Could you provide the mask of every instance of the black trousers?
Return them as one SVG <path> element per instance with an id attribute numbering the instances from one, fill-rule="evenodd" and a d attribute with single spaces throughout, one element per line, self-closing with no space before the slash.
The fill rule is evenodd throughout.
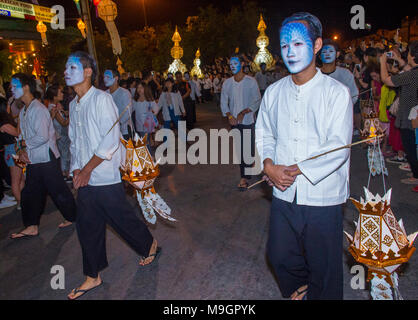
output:
<path id="1" fill-rule="evenodd" d="M 247 142 L 248 145 L 248 138 L 247 137 L 245 141 L 244 139 L 244 130 L 251 130 L 250 133 L 250 144 L 251 157 L 255 157 L 255 124 L 247 125 L 239 124 L 236 126 L 231 126 L 232 129 L 236 128 L 238 129 L 240 133 L 241 147 L 239 151 L 240 153 L 240 172 L 241 178 L 250 179 L 251 179 L 251 176 L 245 174 L 245 170 L 246 168 L 250 168 L 253 166 L 254 162 L 248 163 L 245 162 L 244 151 L 244 146 Z M 246 147 L 248 150 L 248 146 Z M 248 154 L 247 157 L 248 159 Z"/>
<path id="2" fill-rule="evenodd" d="M 25 185 L 21 193 L 22 216 L 25 227 L 40 224 L 40 218 L 45 206 L 47 194 L 49 194 L 55 205 L 66 220 L 72 222 L 76 221 L 76 207 L 74 198 L 68 186 L 65 181 L 60 168 L 59 159 L 55 158 L 54 154 L 50 150 L 50 161 L 45 163 L 33 164 L 28 164 L 26 168 L 26 178 Z"/>
<path id="3" fill-rule="evenodd" d="M 196 123 L 197 122 L 196 111 L 196 101 L 192 101 L 192 109 L 193 119 L 193 123 Z"/>
<path id="4" fill-rule="evenodd" d="M 186 128 L 189 130 L 193 129 L 194 125 L 194 115 L 193 110 L 195 105 L 194 101 L 190 100 L 186 100 L 184 101 L 184 105 L 186 113 Z"/>
<path id="5" fill-rule="evenodd" d="M 342 205 L 319 207 L 297 205 L 295 201 L 291 203 L 273 197 L 271 212 L 269 235 L 267 247 L 267 254 L 276 274 L 282 295 L 287 298 L 301 286 L 308 285 L 307 300 L 323 299 L 343 299 L 343 222 Z"/>
<path id="6" fill-rule="evenodd" d="M 125 191 L 121 182 L 117 184 L 102 186 L 89 186 L 83 187 L 78 190 L 77 203 L 78 214 L 76 227 L 82 250 L 83 260 L 83 271 L 85 275 L 93 278 L 97 277 L 99 272 L 108 266 L 106 251 L 106 224 L 109 224 L 140 256 L 148 257 L 153 240 L 153 238 L 147 227 L 136 215 L 134 209 L 127 201 Z"/>
<path id="7" fill-rule="evenodd" d="M 416 146 L 415 141 L 415 132 L 414 130 L 406 129 L 400 129 L 401 135 L 402 144 L 404 148 L 405 154 L 406 152 L 408 162 L 410 165 L 412 173 L 414 178 L 418 178 L 418 163 Z"/>

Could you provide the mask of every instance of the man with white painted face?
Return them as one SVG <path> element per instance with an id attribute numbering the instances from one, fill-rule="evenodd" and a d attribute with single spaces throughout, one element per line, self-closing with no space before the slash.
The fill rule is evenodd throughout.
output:
<path id="1" fill-rule="evenodd" d="M 273 198 L 271 212 L 267 254 L 275 272 L 282 295 L 296 300 L 307 299 L 343 299 L 343 224 L 342 204 L 349 198 L 349 167 L 350 149 L 344 149 L 310 160 L 306 160 L 316 155 L 350 143 L 352 136 L 352 103 L 348 88 L 332 78 L 323 74 L 315 65 L 315 56 L 322 48 L 322 26 L 318 18 L 308 13 L 302 12 L 285 19 L 280 30 L 280 41 L 282 57 L 287 68 L 291 74 L 268 87 L 262 101 L 256 124 L 256 144 L 264 169 L 265 179 L 273 188 Z"/>
<path id="2" fill-rule="evenodd" d="M 131 94 L 129 90 L 119 86 L 120 73 L 116 70 L 105 70 L 103 79 L 105 86 L 109 89 L 105 91 L 111 94 L 114 101 L 117 107 L 119 112 L 121 133 L 124 139 L 127 140 L 132 137 L 133 129 L 132 131 L 133 126 L 131 114 L 132 114 L 132 99 Z"/>
<path id="3" fill-rule="evenodd" d="M 260 90 L 261 96 L 263 96 L 265 91 L 268 86 L 268 76 L 266 72 L 266 65 L 264 62 L 260 64 L 260 71 L 255 74 L 255 78 L 258 84 Z"/>
<path id="4" fill-rule="evenodd" d="M 246 191 L 248 186 L 248 181 L 252 177 L 245 172 L 254 165 L 251 163 L 247 163 L 246 159 L 250 158 L 255 152 L 254 133 L 255 113 L 258 109 L 261 101 L 261 97 L 257 82 L 254 78 L 244 74 L 243 69 L 243 62 L 239 56 L 232 56 L 230 59 L 230 66 L 233 76 L 227 79 L 223 84 L 221 92 L 221 110 L 224 117 L 227 117 L 232 129 L 238 129 L 240 133 L 240 150 L 236 150 L 240 155 L 240 171 L 241 179 L 238 188 L 241 191 Z M 243 138 L 248 135 L 246 133 L 250 133 L 250 148 L 244 144 L 249 140 Z M 244 155 L 244 151 L 250 149 L 252 155 Z"/>
<path id="5" fill-rule="evenodd" d="M 40 217 L 44 210 L 47 195 L 48 193 L 65 220 L 59 226 L 59 228 L 69 227 L 76 218 L 76 208 L 74 198 L 63 177 L 59 163 L 60 154 L 57 147 L 55 130 L 48 109 L 38 100 L 33 97 L 36 92 L 36 83 L 31 76 L 20 73 L 12 76 L 11 87 L 14 98 L 22 101 L 24 105 L 19 114 L 20 133 L 17 154 L 20 161 L 26 163 L 26 178 L 25 185 L 21 193 L 22 218 L 25 229 L 11 235 L 12 239 L 39 236 Z"/>
<path id="6" fill-rule="evenodd" d="M 321 70 L 322 73 L 327 75 L 331 77 L 340 82 L 349 88 L 352 99 L 353 106 L 360 103 L 358 97 L 359 91 L 355 81 L 354 75 L 346 68 L 340 67 L 336 65 L 336 61 L 340 54 L 338 44 L 330 39 L 325 39 L 323 42 L 323 46 L 321 50 L 320 57 L 323 64 Z M 359 110 L 360 106 L 359 105 L 356 107 L 354 107 L 354 117 L 358 117 L 354 119 L 354 123 L 358 129 L 360 129 L 359 125 L 361 124 L 361 114 L 355 110 Z"/>
<path id="7" fill-rule="evenodd" d="M 121 179 L 119 168 L 121 162 L 120 129 L 118 118 L 119 112 L 110 94 L 98 89 L 93 86 L 97 71 L 96 62 L 91 56 L 84 52 L 74 52 L 67 60 L 65 72 L 65 80 L 67 85 L 72 87 L 77 95 L 70 104 L 70 117 L 69 136 L 71 140 L 71 171 L 74 176 L 73 180 L 74 188 L 78 190 L 77 201 L 77 231 L 83 254 L 83 272 L 86 277 L 85 282 L 79 287 L 71 291 L 67 298 L 74 300 L 102 284 L 99 272 L 108 266 L 106 254 L 106 224 L 110 225 L 142 258 L 138 264 L 143 267 L 153 262 L 159 252 L 157 248 L 157 242 L 152 236 L 145 224 L 137 217 L 134 208 L 128 203 Z"/>

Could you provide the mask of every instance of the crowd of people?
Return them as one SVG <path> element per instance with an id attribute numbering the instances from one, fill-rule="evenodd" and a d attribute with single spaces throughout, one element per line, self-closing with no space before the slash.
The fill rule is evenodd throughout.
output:
<path id="1" fill-rule="evenodd" d="M 331 39 L 322 39 L 322 26 L 316 17 L 303 13 L 288 18 L 283 24 L 280 37 L 282 58 L 275 56 L 275 63 L 269 70 L 263 62 L 259 71 L 252 73 L 252 57 L 245 53 L 215 59 L 214 64 L 203 67 L 203 77 L 199 79 L 188 72 L 163 75 L 153 71 L 145 71 L 134 77 L 127 73 L 121 74 L 115 69 L 108 69 L 98 76 L 94 59 L 84 52 L 72 53 L 68 59 L 64 75 L 65 86 L 58 75 L 38 79 L 30 75 L 16 73 L 0 92 L 0 134 L 3 153 L 1 161 L 1 178 L 10 185 L 13 196 L 4 194 L 4 182 L 0 183 L 0 208 L 15 206 L 22 211 L 24 230 L 11 235 L 12 239 L 37 236 L 47 194 L 49 194 L 64 218 L 59 228 L 66 228 L 75 222 L 83 253 L 83 264 L 86 281 L 69 295 L 72 300 L 102 284 L 99 273 L 107 265 L 104 231 L 107 222 L 143 257 L 139 265 L 151 264 L 160 252 L 156 241 L 126 202 L 120 175 L 119 138 L 129 139 L 136 133 L 143 137 L 147 134 L 150 149 L 156 145 L 153 135 L 160 127 L 176 129 L 183 118 L 189 131 L 197 124 L 196 105 L 214 100 L 233 129 L 238 129 L 242 138 L 246 129 L 251 131 L 250 151 L 254 154 L 256 146 L 262 160 L 266 182 L 275 187 L 272 214 L 278 210 L 289 216 L 286 223 L 275 215 L 271 223 L 271 230 L 284 232 L 282 238 L 270 232 L 268 251 L 277 275 L 281 278 L 285 295 L 303 298 L 307 292 L 305 277 L 296 279 L 287 271 L 296 266 L 284 263 L 289 254 L 280 243 L 297 245 L 293 235 L 285 231 L 293 213 L 302 217 L 307 206 L 319 214 L 312 223 L 341 225 L 342 221 L 335 219 L 348 195 L 349 152 L 344 151 L 315 162 L 298 162 L 308 155 L 306 150 L 316 151 L 351 142 L 352 137 L 360 134 L 366 117 L 378 117 L 386 136 L 382 152 L 388 162 L 397 163 L 401 169 L 411 173 L 400 182 L 413 186 L 413 191 L 418 192 L 417 128 L 418 116 L 418 42 L 414 41 L 404 48 L 395 43 L 389 48 L 381 44 L 342 49 Z M 310 268 L 317 268 L 316 278 L 329 277 L 338 282 L 340 250 L 335 249 L 335 269 L 328 266 L 323 270 L 320 262 L 312 259 Z M 334 298 L 341 295 L 341 283 L 323 289 L 310 287 L 309 298 L 327 297 Z M 251 177 L 246 171 L 254 165 L 246 162 L 242 143 L 239 190 L 247 191 Z M 309 250 L 319 253 L 319 244 L 313 241 Z M 79 192 L 76 201 L 66 181 Z M 255 134 L 255 129 L 264 134 L 261 138 Z M 296 37 L 301 48 L 295 49 Z M 331 242 L 341 239 L 328 237 Z"/>

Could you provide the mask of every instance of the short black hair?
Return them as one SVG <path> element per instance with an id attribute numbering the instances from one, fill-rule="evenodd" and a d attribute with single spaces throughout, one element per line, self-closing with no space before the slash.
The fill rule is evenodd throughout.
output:
<path id="1" fill-rule="evenodd" d="M 315 42 L 317 39 L 322 37 L 322 32 L 323 30 L 322 25 L 319 19 L 315 16 L 307 12 L 298 12 L 287 18 L 283 21 L 281 28 L 282 28 L 287 24 L 291 22 L 301 21 L 306 22 L 308 26 L 307 27 L 309 35 L 312 41 Z"/>
<path id="2" fill-rule="evenodd" d="M 366 56 L 377 57 L 377 53 L 378 53 L 377 49 L 373 47 L 368 47 L 365 52 L 364 55 Z"/>
<path id="3" fill-rule="evenodd" d="M 30 90 L 31 94 L 35 96 L 36 92 L 37 92 L 36 87 L 36 82 L 34 78 L 33 79 L 31 75 L 29 75 L 22 73 L 17 73 L 12 76 L 12 79 L 18 79 L 21 83 L 23 88 L 26 85 L 28 85 Z"/>
<path id="4" fill-rule="evenodd" d="M 58 94 L 60 87 L 60 85 L 58 84 L 54 84 L 50 86 L 49 86 L 45 94 L 45 98 L 52 101 L 54 97 L 56 97 Z"/>
<path id="5" fill-rule="evenodd" d="M 340 49 L 337 43 L 331 39 L 324 39 L 323 42 L 323 47 L 327 45 L 332 45 L 335 49 L 337 53 L 338 51 L 339 53 Z M 321 50 L 322 52 L 322 49 Z"/>
<path id="6" fill-rule="evenodd" d="M 175 74 L 176 77 L 178 74 L 182 75 L 182 72 L 180 71 L 176 71 Z"/>
<path id="7" fill-rule="evenodd" d="M 415 63 L 418 63 L 418 40 L 413 40 L 409 45 L 409 51 L 411 55 L 412 56 Z"/>
<path id="8" fill-rule="evenodd" d="M 96 79 L 97 73 L 97 65 L 95 59 L 87 53 L 83 51 L 77 51 L 73 53 L 71 53 L 69 57 L 78 57 L 83 67 L 83 69 L 89 68 L 93 69 L 92 70 L 91 84 L 93 85 Z"/>

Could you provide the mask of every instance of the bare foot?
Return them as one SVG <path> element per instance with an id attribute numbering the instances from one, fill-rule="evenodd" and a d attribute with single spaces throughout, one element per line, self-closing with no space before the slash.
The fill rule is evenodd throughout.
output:
<path id="1" fill-rule="evenodd" d="M 22 238 L 23 237 L 30 236 L 34 236 L 38 235 L 38 226 L 34 225 L 26 228 L 18 233 L 13 233 L 11 236 L 12 239 Z"/>
<path id="2" fill-rule="evenodd" d="M 155 255 L 157 251 L 157 243 L 156 239 L 154 239 L 152 245 L 150 249 L 149 256 L 146 258 L 142 258 L 139 263 L 142 267 L 143 266 L 150 264 L 155 258 Z"/>
<path id="3" fill-rule="evenodd" d="M 65 221 L 61 223 L 58 227 L 60 228 L 64 228 L 69 226 L 72 225 L 72 222 L 65 220 Z"/>
<path id="4" fill-rule="evenodd" d="M 302 300 L 305 295 L 307 294 L 308 287 L 306 284 L 295 291 L 291 296 L 291 300 Z"/>
<path id="5" fill-rule="evenodd" d="M 73 300 L 78 298 L 86 293 L 90 290 L 102 284 L 102 281 L 99 274 L 97 278 L 86 277 L 85 281 L 81 286 L 77 288 L 72 290 L 70 294 L 68 295 L 68 299 Z"/>

